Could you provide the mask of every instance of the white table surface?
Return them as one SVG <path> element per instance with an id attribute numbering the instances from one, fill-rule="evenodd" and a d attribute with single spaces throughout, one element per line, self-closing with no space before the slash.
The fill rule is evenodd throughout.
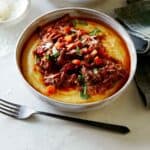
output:
<path id="1" fill-rule="evenodd" d="M 131 131 L 129 134 L 125 135 L 118 134 L 105 131 L 99 129 L 95 129 L 77 124 L 72 123 L 64 121 L 53 119 L 41 116 L 36 117 L 27 121 L 19 121 L 0 114 L 0 150 L 85 150 L 149 150 L 150 144 L 150 111 L 145 108 L 140 98 L 136 88 L 134 82 L 132 82 L 125 92 L 114 102 L 107 106 L 101 109 L 94 111 L 83 113 L 77 114 L 73 114 L 74 116 L 98 121 L 103 121 L 121 124 L 130 126 Z M 7 27 L 0 27 L 0 52 L 7 50 L 11 52 L 7 55 L 0 57 L 0 97 L 4 98 L 13 102 L 27 105 L 38 109 L 52 112 L 56 112 L 53 108 L 42 102 L 36 97 L 25 87 L 18 74 L 16 70 L 14 54 L 15 54 L 15 45 L 18 37 L 20 33 L 27 24 L 37 16 L 49 10 L 52 10 L 59 7 L 70 6 L 72 5 L 67 3 L 62 0 L 32 0 L 31 10 L 27 17 L 21 22 L 16 25 L 11 26 Z M 106 11 L 118 6 L 124 5 L 125 2 L 122 0 L 96 0 L 100 2 L 98 2 L 94 5 L 91 4 L 84 7 L 96 8 L 94 9 Z M 77 6 L 84 6 L 82 5 L 76 5 Z"/>

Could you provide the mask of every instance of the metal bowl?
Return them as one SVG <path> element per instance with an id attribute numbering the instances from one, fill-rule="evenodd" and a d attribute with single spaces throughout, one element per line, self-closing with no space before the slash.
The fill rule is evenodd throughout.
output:
<path id="1" fill-rule="evenodd" d="M 70 7 L 68 8 L 64 8 L 51 11 L 41 16 L 36 19 L 29 25 L 28 25 L 19 38 L 16 48 L 16 60 L 18 69 L 20 74 L 22 78 L 22 80 L 24 80 L 26 84 L 34 94 L 40 97 L 39 99 L 43 100 L 54 106 L 58 109 L 62 111 L 76 112 L 80 112 L 98 108 L 111 102 L 114 100 L 125 90 L 132 80 L 134 76 L 136 68 L 137 60 L 136 51 L 133 43 L 130 37 L 124 28 L 116 21 L 112 18 L 105 14 L 101 12 L 90 9 L 84 8 L 74 7 Z M 70 104 L 62 102 L 60 102 L 45 96 L 31 86 L 28 82 L 24 77 L 21 70 L 20 61 L 21 53 L 23 49 L 23 46 L 25 43 L 27 41 L 38 26 L 44 25 L 49 22 L 67 13 L 74 16 L 79 16 L 96 19 L 101 21 L 108 25 L 113 29 L 122 37 L 126 44 L 129 51 L 130 60 L 131 60 L 130 72 L 129 77 L 127 81 L 120 90 L 119 90 L 111 96 L 99 101 L 89 103 L 79 104 Z"/>

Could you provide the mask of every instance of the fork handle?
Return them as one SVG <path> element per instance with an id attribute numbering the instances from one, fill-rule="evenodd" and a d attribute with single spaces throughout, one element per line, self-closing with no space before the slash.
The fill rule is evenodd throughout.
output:
<path id="1" fill-rule="evenodd" d="M 78 123 L 90 126 L 96 127 L 107 130 L 120 133 L 125 134 L 129 132 L 130 131 L 128 127 L 120 125 L 113 124 L 101 122 L 92 121 L 84 119 L 76 118 L 62 115 L 56 114 L 45 112 L 44 112 L 39 111 L 35 113 L 38 114 L 39 114 L 48 116 L 59 119 L 64 120 L 65 120 Z"/>

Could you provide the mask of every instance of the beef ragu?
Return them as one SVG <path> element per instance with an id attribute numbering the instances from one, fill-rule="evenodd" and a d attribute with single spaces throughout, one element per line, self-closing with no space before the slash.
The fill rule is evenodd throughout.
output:
<path id="1" fill-rule="evenodd" d="M 56 99 L 65 102 L 66 96 L 68 97 L 66 102 L 73 103 L 87 103 L 85 102 L 100 100 L 100 98 L 104 98 L 109 96 L 121 88 L 128 79 L 130 66 L 130 62 L 127 49 L 123 41 L 118 34 L 111 29 L 111 28 L 100 22 L 85 18 L 72 17 L 67 14 L 62 17 L 42 27 L 39 27 L 33 35 L 31 42 L 28 42 L 27 45 L 31 45 L 35 39 L 35 35 L 38 42 L 31 48 L 27 46 L 25 49 L 32 49 L 24 54 L 23 55 L 23 61 L 27 56 L 29 52 L 32 57 L 35 63 L 31 66 L 32 70 L 30 71 L 28 71 L 29 66 L 25 65 L 24 60 L 22 64 L 23 71 L 24 75 L 35 88 L 41 92 L 48 96 Z M 40 75 L 35 79 L 29 77 L 33 74 L 26 75 L 28 74 L 24 72 L 31 72 L 31 71 L 35 74 L 39 74 Z M 44 86 L 40 89 L 37 83 L 34 82 L 38 82 Z M 73 100 L 78 95 L 78 100 Z M 72 91 L 77 91 L 71 94 L 71 97 L 69 97 Z"/>

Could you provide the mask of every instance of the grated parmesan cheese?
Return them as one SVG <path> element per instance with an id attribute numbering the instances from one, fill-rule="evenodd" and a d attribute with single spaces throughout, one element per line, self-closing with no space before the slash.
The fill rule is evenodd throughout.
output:
<path id="1" fill-rule="evenodd" d="M 17 17 L 18 17 L 23 14 L 27 6 L 28 2 L 27 0 L 0 0 L 0 21 L 4 21 L 13 19 Z"/>
<path id="2" fill-rule="evenodd" d="M 8 0 L 1 0 L 0 3 L 0 21 L 3 21 L 8 19 L 11 11 L 11 9 L 8 2 L 6 1 Z"/>

